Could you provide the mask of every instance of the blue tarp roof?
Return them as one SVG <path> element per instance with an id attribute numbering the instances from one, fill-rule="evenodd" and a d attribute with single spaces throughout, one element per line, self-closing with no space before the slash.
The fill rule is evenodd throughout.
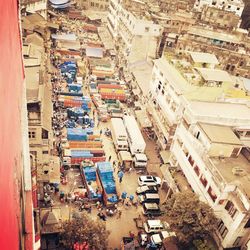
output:
<path id="1" fill-rule="evenodd" d="M 92 57 L 101 58 L 103 57 L 103 49 L 101 48 L 95 48 L 90 47 L 86 48 L 86 54 L 88 57 Z"/>

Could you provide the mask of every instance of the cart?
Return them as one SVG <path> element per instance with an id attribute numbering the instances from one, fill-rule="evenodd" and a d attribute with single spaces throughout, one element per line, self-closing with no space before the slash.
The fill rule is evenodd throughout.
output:
<path id="1" fill-rule="evenodd" d="M 141 229 L 145 228 L 143 227 L 143 223 L 144 223 L 141 217 L 136 217 L 138 218 L 133 218 L 134 222 L 135 220 L 136 226 L 137 228 Z"/>

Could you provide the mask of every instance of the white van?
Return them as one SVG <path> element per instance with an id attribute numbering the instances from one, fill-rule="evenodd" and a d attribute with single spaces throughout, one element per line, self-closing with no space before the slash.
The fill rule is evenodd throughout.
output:
<path id="1" fill-rule="evenodd" d="M 133 158 L 134 166 L 136 168 L 144 168 L 142 169 L 146 168 L 147 164 L 147 156 L 144 154 L 135 154 Z"/>
<path id="2" fill-rule="evenodd" d="M 162 231 L 157 234 L 153 234 L 150 238 L 151 242 L 155 245 L 159 246 L 162 245 L 164 239 L 171 237 L 176 237 L 176 234 L 174 232 Z"/>
<path id="3" fill-rule="evenodd" d="M 164 230 L 164 226 L 162 222 L 160 221 L 162 220 L 146 220 L 148 221 L 144 223 L 144 228 L 147 234 L 148 233 L 156 233 L 160 232 Z"/>

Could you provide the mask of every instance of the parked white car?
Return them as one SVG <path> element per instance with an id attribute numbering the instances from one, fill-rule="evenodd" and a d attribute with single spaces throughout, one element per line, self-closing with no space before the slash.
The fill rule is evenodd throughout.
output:
<path id="1" fill-rule="evenodd" d="M 176 237 L 176 234 L 174 232 L 162 231 L 156 234 L 153 234 L 150 238 L 150 239 L 153 244 L 158 246 L 162 245 L 164 239 L 171 237 Z"/>
<path id="2" fill-rule="evenodd" d="M 161 178 L 153 176 L 140 176 L 138 179 L 138 185 L 141 186 L 155 186 L 159 187 L 161 184 Z"/>

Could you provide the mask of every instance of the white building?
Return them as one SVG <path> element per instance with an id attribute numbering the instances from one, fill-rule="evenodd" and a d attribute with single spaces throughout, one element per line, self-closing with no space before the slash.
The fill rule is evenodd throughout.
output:
<path id="1" fill-rule="evenodd" d="M 244 101 L 235 98 L 227 102 L 222 102 L 223 98 L 234 91 L 235 80 L 226 72 L 215 68 L 219 61 L 213 56 L 206 53 L 196 53 L 189 55 L 167 55 L 155 61 L 151 83 L 151 93 L 148 105 L 148 112 L 154 121 L 154 130 L 157 137 L 159 146 L 164 149 L 170 149 L 170 165 L 182 171 L 192 189 L 206 202 L 213 208 L 220 220 L 216 234 L 216 238 L 223 248 L 245 245 L 249 239 L 250 215 L 250 162 L 240 153 L 243 147 L 246 147 L 242 141 L 247 141 L 247 137 L 250 133 L 250 109 L 247 104 L 250 100 L 249 96 L 244 96 Z M 239 140 L 234 131 L 242 136 Z M 241 101 L 241 104 L 235 103 Z"/>
<path id="2" fill-rule="evenodd" d="M 244 2 L 241 0 L 196 0 L 194 5 L 194 9 L 201 12 L 203 7 L 206 6 L 215 7 L 219 9 L 224 9 L 228 11 L 234 12 L 236 15 L 241 16 L 245 5 L 244 6 Z"/>
<path id="3" fill-rule="evenodd" d="M 110 3 L 108 17 L 108 27 L 111 34 L 116 40 L 119 47 L 119 50 L 123 52 L 123 56 L 127 58 L 129 63 L 131 63 L 142 60 L 152 59 L 156 58 L 157 52 L 159 45 L 162 29 L 160 25 L 154 23 L 150 18 L 145 15 L 146 6 L 144 2 L 138 1 L 133 1 L 111 0 Z"/>

